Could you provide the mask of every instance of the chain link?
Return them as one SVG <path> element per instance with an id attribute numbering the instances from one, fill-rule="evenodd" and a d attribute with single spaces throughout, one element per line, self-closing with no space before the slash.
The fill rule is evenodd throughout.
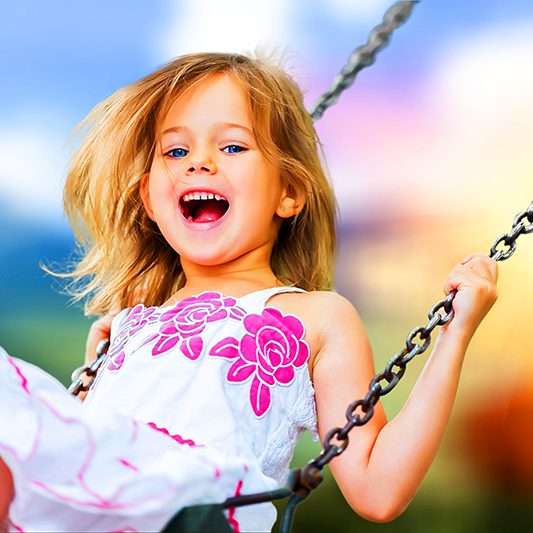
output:
<path id="1" fill-rule="evenodd" d="M 88 391 L 94 380 L 106 356 L 110 343 L 109 339 L 103 339 L 97 346 L 96 353 L 97 357 L 91 364 L 82 366 L 74 370 L 71 376 L 72 384 L 68 387 L 68 392 L 75 396 L 82 392 Z M 87 383 L 83 383 L 88 379 Z"/>
<path id="2" fill-rule="evenodd" d="M 344 67 L 334 80 L 330 89 L 321 96 L 310 115 L 315 120 L 319 119 L 327 109 L 337 101 L 341 93 L 352 85 L 358 73 L 363 69 L 373 64 L 379 51 L 386 47 L 390 40 L 392 33 L 408 19 L 414 7 L 418 0 L 396 2 L 384 14 L 382 23 L 376 26 L 370 33 L 366 44 L 354 49 Z"/>
<path id="3" fill-rule="evenodd" d="M 390 392 L 397 384 L 404 374 L 408 362 L 418 355 L 426 351 L 431 341 L 431 334 L 437 325 L 441 326 L 450 322 L 454 315 L 452 302 L 458 290 L 454 289 L 442 300 L 433 305 L 428 313 L 428 323 L 424 326 L 416 327 L 408 334 L 405 347 L 400 353 L 393 356 L 382 373 L 378 374 L 371 380 L 368 391 L 364 398 L 354 401 L 348 408 L 346 412 L 347 423 L 342 428 L 338 427 L 333 428 L 325 435 L 322 443 L 323 448 L 319 456 L 313 459 L 303 468 L 301 477 L 305 479 L 306 468 L 316 477 L 315 468 L 321 469 L 335 457 L 343 453 L 349 442 L 348 433 L 353 427 L 365 425 L 372 417 L 374 413 L 373 407 L 381 397 Z M 491 248 L 491 258 L 497 261 L 508 259 L 514 252 L 516 248 L 516 241 L 519 235 L 533 232 L 533 201 L 528 208 L 515 217 L 510 233 L 500 236 Z M 510 248 L 506 251 L 495 250 L 502 241 Z M 418 334 L 424 343 L 419 345 L 413 341 Z M 334 435 L 342 442 L 340 446 L 332 442 Z M 356 408 L 360 408 L 364 415 L 355 414 Z M 442 315 L 438 312 L 442 308 L 447 314 Z M 398 372 L 393 371 L 394 367 L 398 367 Z M 382 387 L 381 381 L 388 383 Z"/>
<path id="4" fill-rule="evenodd" d="M 510 257 L 514 252 L 516 248 L 516 240 L 519 235 L 533 232 L 533 203 L 532 201 L 527 209 L 517 214 L 513 221 L 513 226 L 510 233 L 501 235 L 490 249 L 490 257 L 495 260 L 506 259 Z M 509 248 L 506 250 L 498 250 L 498 246 L 503 243 Z M 530 222 L 528 225 L 526 221 Z"/>

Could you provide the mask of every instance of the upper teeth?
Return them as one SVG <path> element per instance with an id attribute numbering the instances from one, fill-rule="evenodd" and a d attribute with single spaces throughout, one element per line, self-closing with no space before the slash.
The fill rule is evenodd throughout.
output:
<path id="1" fill-rule="evenodd" d="M 225 197 L 221 196 L 221 195 L 203 192 L 194 192 L 192 193 L 187 194 L 182 198 L 186 202 L 192 200 L 201 200 L 210 199 L 223 200 L 227 201 Z"/>

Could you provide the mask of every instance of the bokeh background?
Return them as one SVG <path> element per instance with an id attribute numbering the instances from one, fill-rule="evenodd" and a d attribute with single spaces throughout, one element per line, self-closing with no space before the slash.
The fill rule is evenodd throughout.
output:
<path id="1" fill-rule="evenodd" d="M 315 125 L 325 148 L 328 170 L 338 196 L 341 211 L 335 289 L 353 302 L 367 326 L 374 350 L 376 370 L 381 370 L 393 353 L 402 350 L 408 331 L 427 322 L 427 310 L 444 296 L 443 286 L 451 267 L 472 252 L 487 253 L 497 237 L 511 228 L 513 217 L 533 200 L 533 4 L 528 0 L 471 0 L 467 2 L 420 2 L 407 24 L 398 30 L 373 67 L 366 70 Z M 286 67 L 302 87 L 309 111 L 331 83 L 354 47 L 364 43 L 369 30 L 380 21 L 391 0 L 151 1 L 80 2 L 24 1 L 3 4 L 0 28 L 0 342 L 10 353 L 38 364 L 67 384 L 73 367 L 81 365 L 90 319 L 83 316 L 82 305 L 70 305 L 58 282 L 41 272 L 39 262 L 62 267 L 74 249 L 73 237 L 62 211 L 62 185 L 72 146 L 70 131 L 98 101 L 181 53 L 209 50 L 248 51 L 259 45 L 274 45 L 285 51 Z M 374 524 L 361 519 L 347 506 L 328 471 L 323 484 L 298 510 L 295 531 L 492 532 L 533 529 L 533 290 L 533 239 L 521 235 L 513 258 L 500 264 L 499 299 L 477 331 L 469 347 L 454 410 L 440 451 L 410 507 L 394 523 Z M 429 352 L 412 361 L 402 381 L 383 402 L 389 418 L 395 417 L 408 397 Z M 299 443 L 293 466 L 302 466 L 321 449 L 305 434 Z"/>

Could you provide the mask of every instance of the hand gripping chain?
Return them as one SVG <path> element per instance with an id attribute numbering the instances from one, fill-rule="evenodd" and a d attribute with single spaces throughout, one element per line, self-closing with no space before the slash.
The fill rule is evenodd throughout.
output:
<path id="1" fill-rule="evenodd" d="M 371 380 L 368 391 L 365 397 L 350 404 L 346 412 L 347 424 L 342 428 L 337 427 L 330 430 L 325 436 L 323 442 L 323 450 L 319 456 L 308 463 L 304 470 L 322 469 L 331 459 L 341 454 L 348 445 L 348 433 L 353 427 L 365 425 L 373 417 L 373 407 L 381 397 L 390 392 L 397 384 L 403 375 L 408 362 L 418 355 L 426 351 L 431 341 L 431 333 L 437 325 L 442 326 L 451 321 L 454 315 L 452 303 L 457 291 L 453 289 L 447 297 L 433 305 L 428 314 L 429 322 L 424 326 L 415 327 L 408 335 L 405 348 L 390 359 L 384 371 L 378 374 Z M 533 200 L 527 209 L 519 213 L 514 219 L 510 233 L 501 235 L 491 247 L 489 257 L 497 261 L 506 260 L 513 254 L 516 248 L 516 241 L 519 235 L 533 232 Z M 499 243 L 505 243 L 509 250 L 497 250 Z M 335 436 L 341 441 L 340 445 L 333 444 L 331 439 Z M 424 341 L 421 345 L 414 342 L 417 335 Z M 437 312 L 442 308 L 447 314 L 441 315 Z M 361 415 L 355 412 L 360 407 Z M 398 367 L 398 371 L 394 373 L 394 367 Z"/>
<path id="2" fill-rule="evenodd" d="M 82 366 L 74 370 L 71 376 L 72 383 L 67 391 L 76 396 L 81 392 L 85 392 L 88 391 L 94 380 L 100 367 L 101 367 L 107 353 L 110 343 L 109 339 L 105 339 L 100 341 L 96 349 L 96 353 L 97 357 L 91 364 Z M 89 380 L 84 385 L 83 374 Z"/>

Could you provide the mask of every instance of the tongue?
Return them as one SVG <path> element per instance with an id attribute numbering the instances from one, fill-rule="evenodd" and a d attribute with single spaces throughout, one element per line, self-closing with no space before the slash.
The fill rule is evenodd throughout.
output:
<path id="1" fill-rule="evenodd" d="M 200 223 L 205 222 L 210 222 L 215 221 L 222 217 L 225 211 L 223 203 L 224 202 L 216 201 L 203 200 L 200 204 L 196 209 L 194 215 L 194 222 Z"/>

